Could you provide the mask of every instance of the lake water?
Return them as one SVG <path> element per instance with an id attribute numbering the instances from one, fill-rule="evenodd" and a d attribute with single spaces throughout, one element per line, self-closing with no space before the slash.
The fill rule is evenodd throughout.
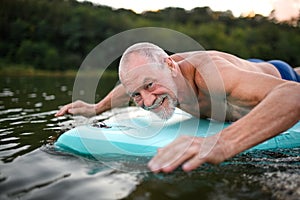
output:
<path id="1" fill-rule="evenodd" d="M 205 165 L 190 173 L 183 172 L 179 169 L 170 174 L 153 174 L 146 170 L 146 163 L 151 158 L 127 157 L 116 157 L 109 160 L 95 160 L 58 151 L 53 147 L 53 143 L 59 135 L 72 126 L 78 124 L 78 119 L 71 116 L 57 118 L 53 117 L 59 106 L 72 101 L 72 93 L 74 78 L 64 77 L 6 77 L 2 76 L 0 82 L 0 199 L 73 199 L 94 199 L 153 199 L 157 200 L 164 199 L 244 199 L 300 199 L 300 149 L 280 150 L 274 152 L 268 151 L 239 155 L 217 166 Z M 102 98 L 114 85 L 116 80 L 108 77 L 102 80 L 97 91 L 96 99 Z M 80 118 L 83 123 L 86 119 Z"/>

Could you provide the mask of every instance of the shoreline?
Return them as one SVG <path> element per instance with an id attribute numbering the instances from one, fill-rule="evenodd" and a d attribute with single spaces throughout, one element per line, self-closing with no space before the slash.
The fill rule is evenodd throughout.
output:
<path id="1" fill-rule="evenodd" d="M 4 69 L 3 67 L 0 67 L 0 76 L 26 76 L 43 76 L 62 77 L 76 77 L 78 72 L 78 70 L 68 70 L 64 71 L 54 70 L 43 70 L 31 68 L 24 68 L 16 67 L 9 66 L 9 67 Z M 103 72 L 99 71 L 91 70 L 92 71 L 87 71 L 82 73 L 83 76 L 88 76 L 93 77 L 91 76 L 96 76 L 100 73 L 103 73 L 103 75 L 108 76 L 117 77 L 119 72 L 111 70 L 107 70 Z"/>

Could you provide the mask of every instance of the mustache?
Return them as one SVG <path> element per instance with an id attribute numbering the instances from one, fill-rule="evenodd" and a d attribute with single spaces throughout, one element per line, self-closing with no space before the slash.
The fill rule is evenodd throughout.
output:
<path id="1" fill-rule="evenodd" d="M 161 105 L 162 101 L 166 98 L 170 98 L 169 95 L 165 94 L 164 95 L 160 95 L 151 106 L 148 106 L 142 105 L 142 108 L 148 111 L 154 109 L 155 109 Z"/>

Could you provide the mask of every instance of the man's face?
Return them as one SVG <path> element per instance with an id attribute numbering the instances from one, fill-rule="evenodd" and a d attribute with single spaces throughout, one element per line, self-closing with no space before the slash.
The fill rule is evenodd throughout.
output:
<path id="1" fill-rule="evenodd" d="M 145 109 L 153 112 L 163 119 L 168 119 L 172 116 L 177 105 L 176 90 L 176 86 L 172 77 L 169 69 L 165 66 L 158 66 L 154 64 L 145 64 L 135 67 L 131 67 L 128 72 L 122 72 L 122 83 L 125 87 L 128 93 L 137 105 Z"/>

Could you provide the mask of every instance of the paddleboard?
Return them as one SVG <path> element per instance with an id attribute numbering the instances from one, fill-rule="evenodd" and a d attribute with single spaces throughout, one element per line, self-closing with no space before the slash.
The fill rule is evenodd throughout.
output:
<path id="1" fill-rule="evenodd" d="M 223 129 L 231 125 L 231 123 L 223 123 L 211 120 L 198 119 L 183 111 L 176 108 L 174 115 L 167 121 L 162 120 L 150 113 L 136 116 L 128 116 L 124 118 L 114 117 L 102 123 L 97 123 L 79 126 L 68 131 L 62 134 L 55 143 L 55 147 L 61 150 L 83 155 L 100 156 L 119 154 L 138 156 L 152 156 L 156 154 L 158 148 L 164 147 L 181 135 L 188 135 L 206 138 L 219 132 Z M 300 122 L 288 130 L 275 137 L 268 140 L 246 151 L 263 150 L 269 150 L 283 148 L 293 148 L 300 147 Z"/>

